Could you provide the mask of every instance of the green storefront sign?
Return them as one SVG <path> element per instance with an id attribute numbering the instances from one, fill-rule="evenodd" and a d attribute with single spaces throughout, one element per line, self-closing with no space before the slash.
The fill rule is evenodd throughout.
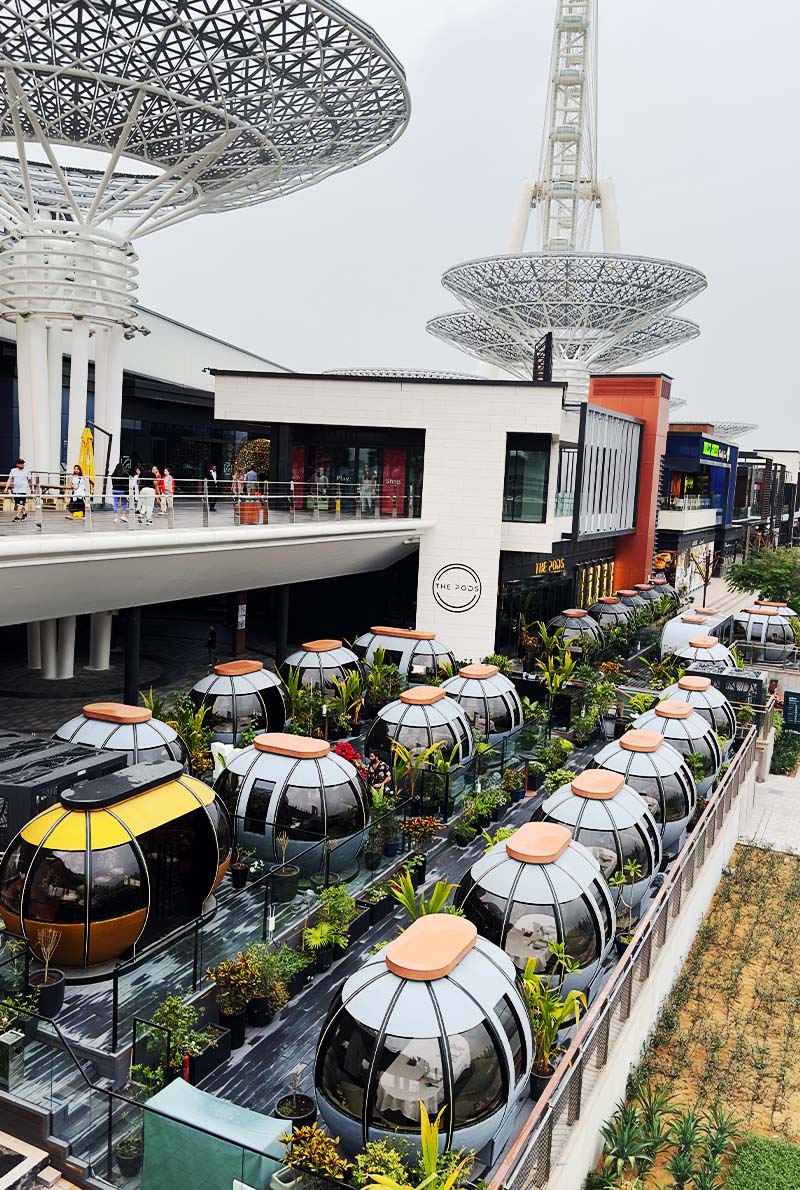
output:
<path id="1" fill-rule="evenodd" d="M 728 462 L 730 458 L 730 446 L 707 440 L 703 440 L 701 453 L 703 457 L 712 458 L 722 462 Z"/>

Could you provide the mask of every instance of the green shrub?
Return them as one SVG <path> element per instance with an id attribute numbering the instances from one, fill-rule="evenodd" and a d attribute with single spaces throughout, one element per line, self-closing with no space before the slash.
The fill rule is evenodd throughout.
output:
<path id="1" fill-rule="evenodd" d="M 745 1139 L 739 1147 L 733 1167 L 729 1172 L 725 1185 L 727 1190 L 791 1190 L 800 1186 L 800 1146 L 786 1142 L 773 1141 L 759 1136 L 752 1135 Z"/>

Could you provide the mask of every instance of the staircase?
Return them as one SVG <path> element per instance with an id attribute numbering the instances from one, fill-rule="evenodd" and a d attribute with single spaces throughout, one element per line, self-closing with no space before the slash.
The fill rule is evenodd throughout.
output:
<path id="1" fill-rule="evenodd" d="M 724 578 L 714 578 L 709 582 L 706 606 L 717 608 L 721 612 L 733 614 L 745 607 L 750 607 L 759 596 L 757 592 L 748 593 L 729 590 Z M 703 590 L 694 592 L 694 607 L 703 606 Z"/>

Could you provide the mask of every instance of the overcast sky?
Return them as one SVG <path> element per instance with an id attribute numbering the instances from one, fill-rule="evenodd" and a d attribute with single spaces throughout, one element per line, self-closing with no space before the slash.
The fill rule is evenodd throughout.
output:
<path id="1" fill-rule="evenodd" d="M 536 173 L 544 114 L 554 0 L 352 0 L 351 7 L 378 30 L 406 67 L 412 98 L 412 122 L 398 144 L 374 161 L 295 195 L 241 212 L 206 216 L 140 241 L 142 303 L 298 370 L 369 365 L 477 370 L 477 363 L 425 334 L 425 320 L 456 305 L 439 285 L 443 269 L 461 260 L 503 251 L 520 178 Z M 761 428 L 742 442 L 751 447 L 800 448 L 798 385 L 790 366 L 798 337 L 798 124 L 800 72 L 791 52 L 800 34 L 798 0 L 773 0 L 767 8 L 721 0 L 599 0 L 599 173 L 615 177 L 624 251 L 669 258 L 704 270 L 709 290 L 680 311 L 701 324 L 700 339 L 644 364 L 674 376 L 673 392 L 689 401 L 681 416 L 757 421 Z M 527 248 L 536 249 L 534 220 Z"/>

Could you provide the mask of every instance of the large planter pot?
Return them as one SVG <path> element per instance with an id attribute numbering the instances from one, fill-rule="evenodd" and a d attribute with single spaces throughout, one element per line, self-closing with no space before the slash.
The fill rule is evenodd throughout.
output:
<path id="1" fill-rule="evenodd" d="M 543 783 L 545 775 L 543 772 L 535 771 L 529 772 L 528 783 L 528 790 L 532 792 L 537 792 L 541 787 Z"/>
<path id="2" fill-rule="evenodd" d="M 617 955 L 621 957 L 624 955 L 630 944 L 632 937 L 632 933 L 624 932 L 615 935 L 615 947 Z"/>
<path id="3" fill-rule="evenodd" d="M 616 719 L 616 715 L 604 716 L 601 718 L 601 728 L 604 740 L 610 741 L 615 738 Z"/>
<path id="4" fill-rule="evenodd" d="M 388 858 L 396 857 L 399 852 L 399 840 L 384 840 L 382 847 L 383 855 Z"/>
<path id="5" fill-rule="evenodd" d="M 293 974 L 287 983 L 287 992 L 291 998 L 298 995 L 307 985 L 313 977 L 313 968 L 309 966 Z"/>
<path id="6" fill-rule="evenodd" d="M 114 1147 L 114 1154 L 119 1170 L 123 1177 L 133 1177 L 137 1175 L 141 1169 L 143 1160 L 143 1154 L 141 1144 L 138 1152 L 128 1155 L 119 1151 L 124 1141 Z"/>
<path id="7" fill-rule="evenodd" d="M 233 888 L 238 890 L 242 889 L 246 886 L 249 869 L 249 865 L 245 864 L 233 864 L 230 869 L 231 875 L 231 880 Z"/>
<path id="8" fill-rule="evenodd" d="M 540 1075 L 533 1071 L 530 1073 L 529 1088 L 530 1099 L 538 1100 L 542 1095 L 554 1072 L 554 1068 L 551 1068 L 550 1072 L 545 1075 Z"/>
<path id="9" fill-rule="evenodd" d="M 385 919 L 391 911 L 393 903 L 391 898 L 387 897 L 378 902 L 370 904 L 370 924 L 374 925 Z"/>
<path id="10" fill-rule="evenodd" d="M 456 846 L 461 849 L 465 849 L 470 846 L 476 836 L 474 834 L 470 837 L 466 838 L 459 835 L 454 835 Z"/>
<path id="11" fill-rule="evenodd" d="M 417 864 L 408 871 L 414 888 L 418 889 L 424 881 L 426 877 L 426 856 L 419 856 L 422 862 Z"/>
<path id="12" fill-rule="evenodd" d="M 368 930 L 370 926 L 370 915 L 369 906 L 359 905 L 357 913 L 351 922 L 349 928 L 349 935 L 351 942 L 356 941 L 362 937 Z"/>
<path id="13" fill-rule="evenodd" d="M 200 1054 L 189 1056 L 189 1082 L 195 1087 L 206 1077 L 231 1057 L 231 1035 L 228 1029 L 213 1025 L 209 1027 L 215 1033 L 215 1043 L 206 1047 Z"/>
<path id="14" fill-rule="evenodd" d="M 512 804 L 517 804 L 523 800 L 525 795 L 525 791 L 524 787 L 519 787 L 521 788 L 511 791 L 510 795 Z"/>
<path id="15" fill-rule="evenodd" d="M 220 1009 L 219 1012 L 219 1022 L 220 1026 L 230 1031 L 230 1035 L 231 1049 L 237 1049 L 244 1045 L 246 1033 L 246 1015 L 244 1011 L 239 1013 L 227 1013 Z"/>
<path id="16" fill-rule="evenodd" d="M 370 871 L 377 870 L 380 866 L 382 859 L 382 853 L 378 850 L 365 851 L 363 855 L 363 860 L 365 868 Z"/>
<path id="17" fill-rule="evenodd" d="M 316 1103 L 310 1096 L 298 1094 L 296 1096 L 289 1092 L 279 1098 L 274 1105 L 272 1115 L 277 1118 L 288 1122 L 292 1128 L 311 1125 L 315 1122 L 317 1115 Z"/>
<path id="18" fill-rule="evenodd" d="M 293 900 L 298 891 L 299 869 L 296 865 L 286 864 L 275 868 L 271 873 L 272 899 L 275 903 L 287 903 Z"/>
<path id="19" fill-rule="evenodd" d="M 51 1020 L 60 1012 L 64 1002 L 65 992 L 65 980 L 64 973 L 57 969 L 51 968 L 48 973 L 48 982 L 44 984 L 44 969 L 31 972 L 28 979 L 29 988 L 33 991 L 38 991 L 38 1014 Z"/>
<path id="20" fill-rule="evenodd" d="M 270 1006 L 269 1000 L 265 997 L 255 997 L 248 1003 L 246 1016 L 248 1025 L 256 1027 L 264 1027 L 270 1023 L 274 1014 Z"/>
<path id="21" fill-rule="evenodd" d="M 336 957 L 337 948 L 333 946 L 327 946 L 319 948 L 315 953 L 315 968 L 318 973 L 329 971 Z"/>
<path id="22" fill-rule="evenodd" d="M 11 1029 L 0 1035 L 0 1089 L 13 1092 L 24 1077 L 24 1050 L 25 1038 L 24 1033 L 19 1030 Z"/>

